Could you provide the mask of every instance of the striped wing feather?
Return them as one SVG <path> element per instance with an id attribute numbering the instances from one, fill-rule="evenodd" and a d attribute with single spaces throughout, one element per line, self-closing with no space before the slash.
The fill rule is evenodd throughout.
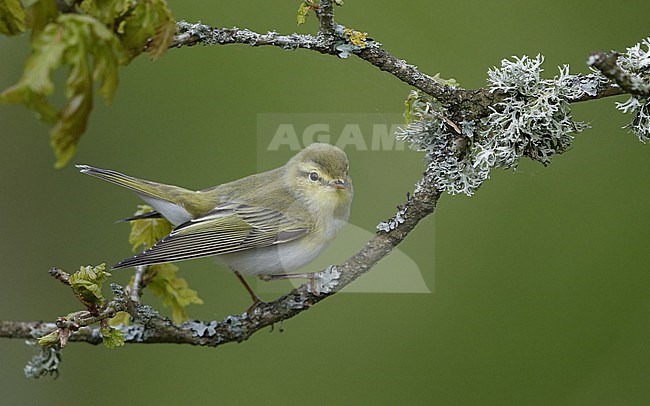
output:
<path id="1" fill-rule="evenodd" d="M 226 203 L 199 217 L 178 226 L 169 234 L 150 248 L 135 256 L 120 262 L 112 268 L 115 269 L 192 259 L 270 246 L 294 240 L 306 234 L 310 230 L 304 226 L 305 222 L 289 218 L 282 213 L 269 209 L 238 204 Z"/>

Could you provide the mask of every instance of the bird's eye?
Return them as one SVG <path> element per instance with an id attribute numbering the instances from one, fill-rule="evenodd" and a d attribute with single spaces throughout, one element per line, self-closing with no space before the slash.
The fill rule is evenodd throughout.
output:
<path id="1" fill-rule="evenodd" d="M 309 173 L 309 178 L 310 180 L 315 182 L 320 180 L 320 177 L 318 173 L 314 171 L 313 171 Z"/>

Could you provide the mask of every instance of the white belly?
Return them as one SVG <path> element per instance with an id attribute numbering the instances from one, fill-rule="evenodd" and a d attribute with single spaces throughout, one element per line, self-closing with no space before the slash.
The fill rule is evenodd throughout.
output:
<path id="1" fill-rule="evenodd" d="M 299 269 L 311 262 L 323 251 L 328 243 L 323 243 L 316 246 L 304 243 L 303 238 L 299 240 L 267 247 L 249 250 L 228 254 L 217 255 L 216 258 L 232 269 L 244 275 L 279 274 L 289 273 Z"/>

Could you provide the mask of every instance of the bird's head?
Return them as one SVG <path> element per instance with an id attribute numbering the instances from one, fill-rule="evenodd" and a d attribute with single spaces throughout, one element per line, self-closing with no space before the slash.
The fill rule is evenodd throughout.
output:
<path id="1" fill-rule="evenodd" d="M 338 147 L 322 143 L 314 143 L 305 148 L 288 161 L 287 166 L 286 179 L 291 189 L 297 191 L 299 197 L 305 199 L 307 203 L 318 210 L 338 210 L 343 209 L 348 210 L 353 196 L 352 182 L 349 176 L 349 164 L 346 154 Z"/>

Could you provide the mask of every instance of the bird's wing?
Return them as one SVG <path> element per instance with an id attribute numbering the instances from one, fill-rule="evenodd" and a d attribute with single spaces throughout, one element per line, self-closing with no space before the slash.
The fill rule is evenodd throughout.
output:
<path id="1" fill-rule="evenodd" d="M 309 230 L 304 221 L 292 218 L 276 210 L 233 203 L 226 203 L 221 205 L 202 216 L 182 224 L 177 227 L 168 235 L 146 250 L 131 258 L 122 261 L 115 265 L 113 269 L 193 259 L 203 257 L 236 252 L 256 248 L 265 247 L 294 240 L 306 234 Z"/>

